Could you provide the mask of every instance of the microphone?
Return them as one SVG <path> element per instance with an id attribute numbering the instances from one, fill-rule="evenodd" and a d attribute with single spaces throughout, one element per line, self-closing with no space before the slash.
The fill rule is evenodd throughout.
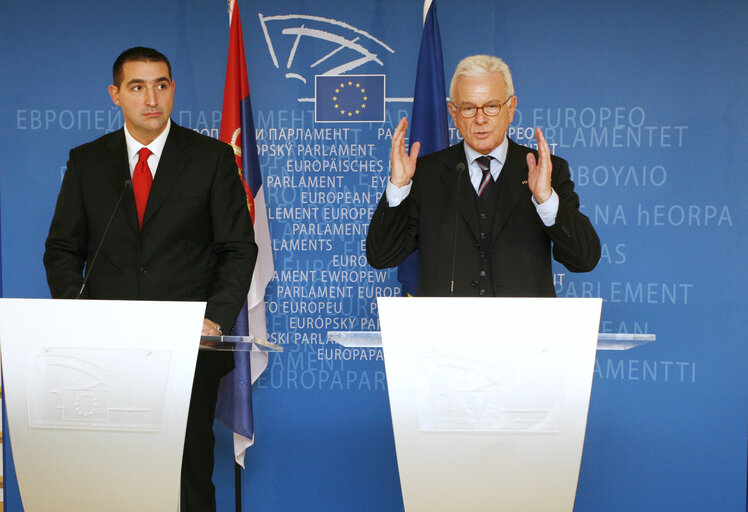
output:
<path id="1" fill-rule="evenodd" d="M 456 167 L 457 174 L 457 178 L 456 205 L 455 218 L 453 234 L 453 241 L 452 262 L 451 273 L 450 296 L 453 296 L 454 290 L 454 284 L 456 260 L 457 236 L 457 231 L 459 215 L 459 204 L 462 182 L 463 181 L 462 177 L 466 168 L 465 164 L 463 162 L 459 162 Z"/>
<path id="2" fill-rule="evenodd" d="M 131 189 L 133 184 L 131 179 L 129 179 L 124 182 L 123 188 L 108 221 L 102 236 L 92 259 L 87 269 L 86 275 L 79 291 L 76 297 L 78 300 L 82 295 L 88 280 L 91 274 L 93 266 L 101 250 L 103 243 L 107 236 L 111 225 L 117 211 L 126 192 Z"/>

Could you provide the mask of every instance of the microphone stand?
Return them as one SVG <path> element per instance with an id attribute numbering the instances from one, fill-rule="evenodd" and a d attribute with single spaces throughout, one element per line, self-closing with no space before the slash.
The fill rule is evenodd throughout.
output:
<path id="1" fill-rule="evenodd" d="M 457 233 L 459 214 L 459 204 L 462 182 L 463 181 L 462 177 L 466 168 L 465 163 L 459 162 L 456 167 L 457 173 L 457 188 L 455 204 L 456 207 L 453 234 L 453 241 L 452 262 L 451 273 L 450 296 L 453 296 L 454 292 L 455 269 L 456 263 Z"/>
<path id="2" fill-rule="evenodd" d="M 125 194 L 132 186 L 132 180 L 128 179 L 124 183 L 123 189 L 119 196 L 119 197 L 111 214 L 99 243 L 92 259 L 87 269 L 86 275 L 79 291 L 75 298 L 79 299 L 82 295 L 91 273 L 94 264 L 100 252 L 116 213 Z"/>

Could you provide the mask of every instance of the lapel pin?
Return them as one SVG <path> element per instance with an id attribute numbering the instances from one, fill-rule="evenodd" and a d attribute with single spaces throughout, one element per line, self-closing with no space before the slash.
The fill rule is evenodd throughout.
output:
<path id="1" fill-rule="evenodd" d="M 529 182 L 526 180 L 525 180 L 521 181 L 522 186 L 523 185 L 525 185 Z"/>

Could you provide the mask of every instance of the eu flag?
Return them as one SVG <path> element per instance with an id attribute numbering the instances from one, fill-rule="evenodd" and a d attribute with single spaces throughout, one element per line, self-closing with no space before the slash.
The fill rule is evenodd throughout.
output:
<path id="1" fill-rule="evenodd" d="M 410 144 L 417 141 L 421 143 L 419 157 L 445 148 L 449 145 L 448 119 L 443 62 L 439 27 L 435 0 L 426 0 L 424 7 L 426 12 L 419 55 L 413 105 L 410 126 Z M 401 283 L 403 296 L 416 295 L 419 273 L 418 252 L 416 251 L 406 258 L 398 268 L 398 279 Z"/>
<path id="2" fill-rule="evenodd" d="M 384 111 L 385 87 L 385 75 L 316 75 L 315 80 L 315 122 L 383 122 L 385 117 Z"/>

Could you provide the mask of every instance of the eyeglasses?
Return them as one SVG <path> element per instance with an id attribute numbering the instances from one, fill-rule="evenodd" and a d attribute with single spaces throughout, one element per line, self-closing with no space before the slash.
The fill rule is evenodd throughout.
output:
<path id="1" fill-rule="evenodd" d="M 464 118 L 469 119 L 475 117 L 477 114 L 478 110 L 481 110 L 485 116 L 493 117 L 498 115 L 501 113 L 502 107 L 506 106 L 514 96 L 510 96 L 505 102 L 498 104 L 494 103 L 488 104 L 478 107 L 479 106 L 470 105 L 459 107 L 453 101 L 451 104 L 454 109 Z"/>

